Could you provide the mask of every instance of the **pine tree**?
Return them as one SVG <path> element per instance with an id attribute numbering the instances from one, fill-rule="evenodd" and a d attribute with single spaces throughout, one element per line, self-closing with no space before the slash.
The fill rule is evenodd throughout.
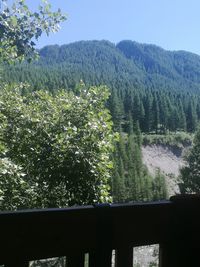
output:
<path id="1" fill-rule="evenodd" d="M 109 107 L 111 112 L 114 125 L 114 129 L 117 131 L 119 131 L 122 124 L 122 122 L 124 115 L 123 104 L 119 97 L 118 96 L 116 90 L 113 90 L 112 95 L 110 97 L 109 103 Z"/>
<path id="2" fill-rule="evenodd" d="M 190 132 L 194 132 L 196 130 L 197 124 L 197 115 L 195 107 L 193 101 L 190 100 L 187 111 L 187 130 Z"/>
<path id="3" fill-rule="evenodd" d="M 167 199 L 168 197 L 167 189 L 165 180 L 165 176 L 161 173 L 160 169 L 157 169 L 155 177 L 153 183 L 153 198 L 154 200 L 158 200 Z"/>
<path id="4" fill-rule="evenodd" d="M 142 141 L 142 136 L 140 128 L 139 123 L 137 120 L 133 125 L 133 129 L 135 136 L 136 142 L 139 146 L 141 149 Z"/>
<path id="5" fill-rule="evenodd" d="M 126 199 L 126 195 L 125 182 L 124 171 L 123 162 L 121 158 L 119 158 L 119 164 L 118 169 L 115 162 L 114 167 L 114 168 L 112 180 L 112 190 L 113 202 L 122 202 Z"/>
<path id="6" fill-rule="evenodd" d="M 196 132 L 195 136 L 193 146 L 189 154 L 186 159 L 187 164 L 180 170 L 181 176 L 180 174 L 181 181 L 180 185 L 180 189 L 182 193 L 200 193 L 200 127 Z"/>
<path id="7" fill-rule="evenodd" d="M 134 157 L 136 152 L 135 149 L 135 140 L 133 132 L 133 125 L 132 121 L 129 121 L 129 131 L 127 143 L 127 154 L 128 158 L 127 173 L 127 181 L 128 197 L 129 201 L 134 200 L 135 200 L 137 192 L 136 187 L 137 185 L 135 180 L 137 175 L 136 167 L 137 163 Z"/>
<path id="8" fill-rule="evenodd" d="M 186 131 L 186 117 L 183 109 L 183 105 L 181 101 L 179 99 L 179 103 L 178 106 L 179 110 L 178 115 L 179 115 L 178 126 L 181 130 Z"/>
<path id="9" fill-rule="evenodd" d="M 169 112 L 168 109 L 166 98 L 165 94 L 161 94 L 159 100 L 160 117 L 160 123 L 162 126 L 162 133 L 164 133 L 165 135 L 166 131 L 167 123 L 169 115 L 168 112 Z"/>
<path id="10" fill-rule="evenodd" d="M 151 113 L 152 107 L 152 103 L 153 101 L 152 94 L 149 92 L 148 91 L 144 100 L 144 107 L 145 113 L 145 117 L 143 121 L 142 128 L 144 132 L 149 133 L 151 131 L 152 127 L 152 111 Z"/>
<path id="11" fill-rule="evenodd" d="M 145 112 L 143 104 L 140 97 L 138 93 L 137 92 L 134 96 L 132 110 L 132 112 L 134 120 L 139 122 L 140 126 L 141 126 L 143 120 L 145 115 Z"/>
<path id="12" fill-rule="evenodd" d="M 152 122 L 152 126 L 153 130 L 157 131 L 156 132 L 157 135 L 158 131 L 158 127 L 160 122 L 160 113 L 159 108 L 158 101 L 156 96 L 155 95 L 153 100 L 152 107 L 152 117 L 153 121 Z"/>

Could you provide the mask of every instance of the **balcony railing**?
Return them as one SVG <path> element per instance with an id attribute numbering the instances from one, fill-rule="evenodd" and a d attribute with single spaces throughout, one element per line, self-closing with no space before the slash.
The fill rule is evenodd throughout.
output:
<path id="1" fill-rule="evenodd" d="M 0 213 L 0 266 L 2 263 L 6 267 L 27 267 L 30 261 L 40 259 L 63 256 L 67 256 L 66 267 L 84 267 L 84 254 L 89 252 L 89 267 L 111 267 L 111 260 L 112 250 L 115 250 L 115 267 L 133 267 L 133 247 L 154 244 L 160 244 L 159 266 L 164 267 L 196 267 L 200 266 L 200 197 L 194 195 L 192 196 L 181 196 L 173 197 L 168 201 L 142 204 L 110 205 L 102 205 L 63 209 L 32 210 L 28 211 L 8 212 L 4 212 Z"/>

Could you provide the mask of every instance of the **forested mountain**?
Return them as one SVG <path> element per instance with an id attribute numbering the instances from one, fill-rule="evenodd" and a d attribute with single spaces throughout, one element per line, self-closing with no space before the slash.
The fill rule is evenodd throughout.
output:
<path id="1" fill-rule="evenodd" d="M 40 58 L 37 62 L 20 64 L 13 66 L 5 66 L 5 70 L 2 75 L 3 80 L 9 83 L 16 82 L 28 82 L 31 86 L 32 90 L 43 89 L 53 91 L 61 88 L 74 90 L 81 79 L 87 85 L 95 85 L 106 84 L 112 92 L 108 106 L 111 110 L 117 131 L 121 125 L 126 132 L 127 124 L 127 118 L 131 115 L 134 121 L 138 121 L 142 131 L 147 133 L 152 132 L 159 132 L 164 133 L 168 130 L 172 131 L 181 130 L 185 130 L 192 132 L 196 129 L 197 123 L 200 118 L 200 57 L 194 54 L 182 51 L 174 52 L 167 51 L 154 45 L 147 45 L 129 41 L 122 41 L 116 45 L 106 41 L 82 41 L 74 43 L 60 46 L 56 45 L 52 46 L 47 46 L 40 50 Z"/>
<path id="2" fill-rule="evenodd" d="M 83 82 L 86 86 L 106 84 L 110 89 L 111 95 L 107 103 L 111 113 L 115 131 L 119 132 L 119 142 L 116 147 L 113 157 L 114 168 L 111 183 L 113 201 L 145 200 L 166 198 L 167 194 L 163 176 L 159 171 L 154 179 L 142 163 L 141 148 L 141 131 L 145 133 L 159 133 L 164 134 L 170 131 L 183 131 L 194 132 L 200 119 L 200 57 L 190 53 L 181 51 L 177 52 L 170 52 L 156 46 L 140 44 L 130 41 L 123 41 L 116 45 L 106 41 L 82 41 L 67 45 L 59 46 L 47 46 L 39 51 L 40 60 L 30 63 L 17 64 L 13 66 L 3 66 L 2 79 L 8 83 L 19 82 L 25 82 L 30 84 L 29 90 L 37 90 L 44 89 L 54 93 L 59 89 L 73 90 L 75 94 L 78 93 L 78 84 Z"/>
<path id="3" fill-rule="evenodd" d="M 29 80 L 33 84 L 34 88 L 47 87 L 53 89 L 72 86 L 81 79 L 86 83 L 95 84 L 104 83 L 113 88 L 117 88 L 124 89 L 132 87 L 137 88 L 152 88 L 157 90 L 164 89 L 172 91 L 174 90 L 181 92 L 185 91 L 196 92 L 200 92 L 200 56 L 191 53 L 182 51 L 173 52 L 167 51 L 154 45 L 141 44 L 130 41 L 122 41 L 116 45 L 106 41 L 82 41 L 58 47 L 58 45 L 46 46 L 39 51 L 40 55 L 39 61 L 32 64 L 24 64 L 19 66 L 9 68 L 9 72 L 6 73 L 4 77 L 7 81 L 16 80 L 25 81 Z"/>
<path id="4" fill-rule="evenodd" d="M 40 50 L 40 57 L 39 61 L 32 64 L 25 64 L 14 67 L 10 67 L 8 72 L 4 75 L 7 81 L 28 81 L 32 84 L 34 89 L 40 89 L 41 87 L 53 90 L 59 88 L 72 88 L 82 79 L 87 84 L 98 85 L 103 83 L 112 88 L 120 88 L 124 85 L 127 89 L 131 86 L 134 87 L 138 84 L 142 85 L 142 80 L 144 80 L 143 74 L 135 64 L 129 60 L 117 49 L 115 45 L 107 41 L 89 41 L 87 42 L 83 41 L 67 45 L 60 46 L 47 46 Z"/>
<path id="5" fill-rule="evenodd" d="M 116 47 L 130 60 L 144 73 L 145 79 L 143 82 L 146 87 L 150 87 L 156 89 L 164 89 L 180 91 L 181 92 L 186 91 L 195 92 L 199 92 L 200 87 L 200 57 L 192 53 L 187 52 L 183 51 L 167 51 L 159 47 L 154 45 L 140 44 L 135 42 L 129 41 L 121 41 Z"/>

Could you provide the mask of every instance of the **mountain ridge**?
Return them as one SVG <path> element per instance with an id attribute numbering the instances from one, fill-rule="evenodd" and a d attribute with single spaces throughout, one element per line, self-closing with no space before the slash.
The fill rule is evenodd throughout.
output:
<path id="1" fill-rule="evenodd" d="M 185 92 L 200 93 L 200 56 L 190 52 L 184 51 L 169 51 L 152 44 L 141 44 L 134 41 L 125 40 L 115 44 L 105 40 L 101 41 L 80 41 L 64 45 L 48 45 L 39 50 L 40 57 L 39 61 L 29 64 L 25 63 L 14 67 L 6 67 L 10 71 L 5 73 L 3 78 L 7 81 L 30 81 L 34 88 L 37 89 L 44 84 L 37 73 L 38 72 L 45 77 L 44 80 L 51 80 L 47 83 L 58 87 L 65 88 L 70 86 L 74 87 L 81 79 L 87 84 L 93 84 L 98 85 L 103 83 L 112 88 L 118 88 L 122 87 L 131 88 L 151 88 L 155 90 L 173 90 L 181 92 Z"/>

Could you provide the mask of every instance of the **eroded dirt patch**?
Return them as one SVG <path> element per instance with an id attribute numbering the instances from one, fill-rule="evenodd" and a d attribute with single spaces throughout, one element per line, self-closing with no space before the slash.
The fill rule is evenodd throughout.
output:
<path id="1" fill-rule="evenodd" d="M 153 176 L 158 167 L 165 176 L 169 194 L 170 196 L 179 193 L 179 189 L 178 185 L 177 178 L 178 177 L 180 168 L 184 165 L 184 156 L 188 148 L 179 149 L 177 150 L 171 147 L 159 145 L 148 145 L 142 147 L 143 162 L 147 167 L 149 171 Z"/>

